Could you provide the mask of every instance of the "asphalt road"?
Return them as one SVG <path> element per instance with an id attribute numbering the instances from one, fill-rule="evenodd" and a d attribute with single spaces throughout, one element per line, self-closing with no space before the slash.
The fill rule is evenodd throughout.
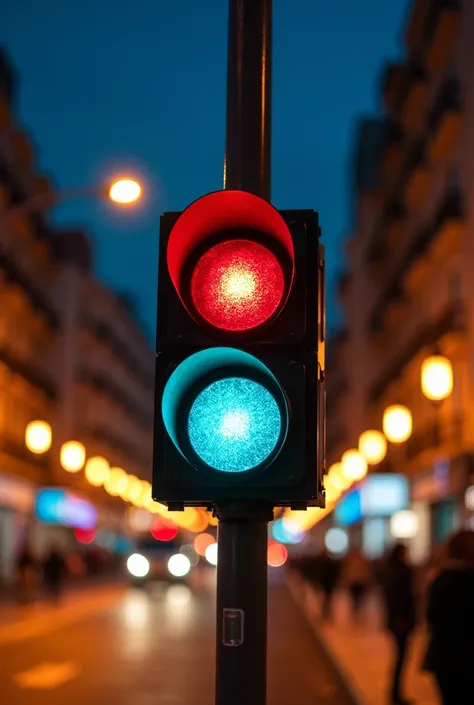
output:
<path id="1" fill-rule="evenodd" d="M 42 607 L 24 615 L 15 615 L 0 625 L 0 702 L 4 705 L 208 705 L 214 702 L 214 620 L 215 596 L 211 586 L 192 591 L 183 585 L 159 586 L 149 594 L 139 591 L 107 588 L 88 592 L 70 599 L 61 607 Z M 269 600 L 269 648 L 268 705 L 289 705 L 295 703 L 326 705 L 354 705 L 284 584 L 271 586 Z"/>

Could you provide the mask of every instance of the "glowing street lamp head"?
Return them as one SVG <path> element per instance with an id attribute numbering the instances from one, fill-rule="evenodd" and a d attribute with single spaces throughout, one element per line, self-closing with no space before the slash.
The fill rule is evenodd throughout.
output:
<path id="1" fill-rule="evenodd" d="M 450 396 L 453 390 L 453 372 L 451 360 L 441 355 L 433 355 L 423 361 L 421 371 L 421 385 L 424 396 L 428 399 L 434 401 L 441 401 Z"/>
<path id="2" fill-rule="evenodd" d="M 28 424 L 25 434 L 25 442 L 27 447 L 32 453 L 39 454 L 45 453 L 50 449 L 52 442 L 52 430 L 50 424 L 44 421 L 37 420 Z"/>
<path id="3" fill-rule="evenodd" d="M 402 405 L 396 404 L 390 406 L 385 409 L 383 417 L 383 427 L 384 433 L 388 440 L 393 443 L 398 444 L 405 442 L 410 438 L 412 431 L 412 415 L 409 409 Z"/>
<path id="4" fill-rule="evenodd" d="M 372 465 L 377 465 L 385 458 L 387 451 L 387 444 L 385 436 L 380 431 L 374 430 L 368 430 L 360 434 L 358 446 L 360 452 L 365 458 L 367 462 Z"/>
<path id="5" fill-rule="evenodd" d="M 61 465 L 66 472 L 74 473 L 79 472 L 84 466 L 86 458 L 86 451 L 84 446 L 82 443 L 75 441 L 68 441 L 61 446 L 60 453 L 60 459 Z"/>
<path id="6" fill-rule="evenodd" d="M 135 202 L 140 198 L 142 190 L 140 184 L 136 181 L 132 179 L 127 179 L 123 178 L 115 181 L 111 185 L 109 191 L 109 196 L 111 200 L 118 204 L 124 205 L 128 205 Z"/>

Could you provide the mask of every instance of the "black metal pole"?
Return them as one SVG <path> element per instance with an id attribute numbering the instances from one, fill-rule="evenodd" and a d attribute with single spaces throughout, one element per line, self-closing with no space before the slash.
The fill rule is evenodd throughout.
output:
<path id="1" fill-rule="evenodd" d="M 251 508 L 240 507 L 234 512 L 228 509 L 221 511 L 218 533 L 217 600 L 217 628 L 216 705 L 266 705 L 267 595 L 267 522 L 271 515 L 271 508 L 257 513 Z"/>
<path id="2" fill-rule="evenodd" d="M 226 150 L 224 188 L 243 189 L 270 200 L 271 180 L 271 86 L 272 4 L 271 0 L 229 0 L 227 103 Z"/>
<path id="3" fill-rule="evenodd" d="M 216 508 L 220 520 L 218 532 L 216 677 L 216 705 L 266 705 L 267 595 L 267 524 L 272 518 L 272 508 L 268 506 L 248 506 L 236 504 L 225 504 Z M 229 0 L 228 74 L 227 93 L 226 154 L 224 172 L 224 188 L 246 190 L 269 200 L 271 191 L 271 56 L 272 0 Z"/>

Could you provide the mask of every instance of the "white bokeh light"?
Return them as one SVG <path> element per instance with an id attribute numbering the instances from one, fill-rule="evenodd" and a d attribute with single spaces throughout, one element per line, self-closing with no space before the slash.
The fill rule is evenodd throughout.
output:
<path id="1" fill-rule="evenodd" d="M 205 553 L 205 557 L 209 564 L 216 566 L 218 561 L 218 543 L 211 543 L 206 549 Z"/>
<path id="2" fill-rule="evenodd" d="M 140 554 L 135 553 L 130 556 L 127 561 L 127 569 L 131 575 L 137 578 L 143 578 L 149 573 L 150 569 L 150 564 L 147 558 Z"/>
<path id="3" fill-rule="evenodd" d="M 189 572 L 191 567 L 191 563 L 189 559 L 186 555 L 182 554 L 175 554 L 171 556 L 168 562 L 168 569 L 171 575 L 175 577 L 182 577 L 186 576 Z"/>
<path id="4" fill-rule="evenodd" d="M 328 530 L 325 537 L 325 546 L 329 552 L 338 555 L 342 555 L 347 552 L 349 545 L 349 540 L 347 532 L 340 528 L 335 527 Z"/>

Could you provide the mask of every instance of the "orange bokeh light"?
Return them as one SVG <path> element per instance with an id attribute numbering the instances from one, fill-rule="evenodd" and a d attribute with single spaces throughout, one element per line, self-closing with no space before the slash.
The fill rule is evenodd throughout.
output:
<path id="1" fill-rule="evenodd" d="M 210 534 L 206 533 L 202 533 L 195 537 L 194 548 L 197 554 L 201 556 L 205 556 L 206 550 L 211 544 L 215 543 L 215 538 Z"/>
<path id="2" fill-rule="evenodd" d="M 288 551 L 284 545 L 280 543 L 271 541 L 268 545 L 267 561 L 269 566 L 274 567 L 280 567 L 284 565 L 288 557 Z"/>

